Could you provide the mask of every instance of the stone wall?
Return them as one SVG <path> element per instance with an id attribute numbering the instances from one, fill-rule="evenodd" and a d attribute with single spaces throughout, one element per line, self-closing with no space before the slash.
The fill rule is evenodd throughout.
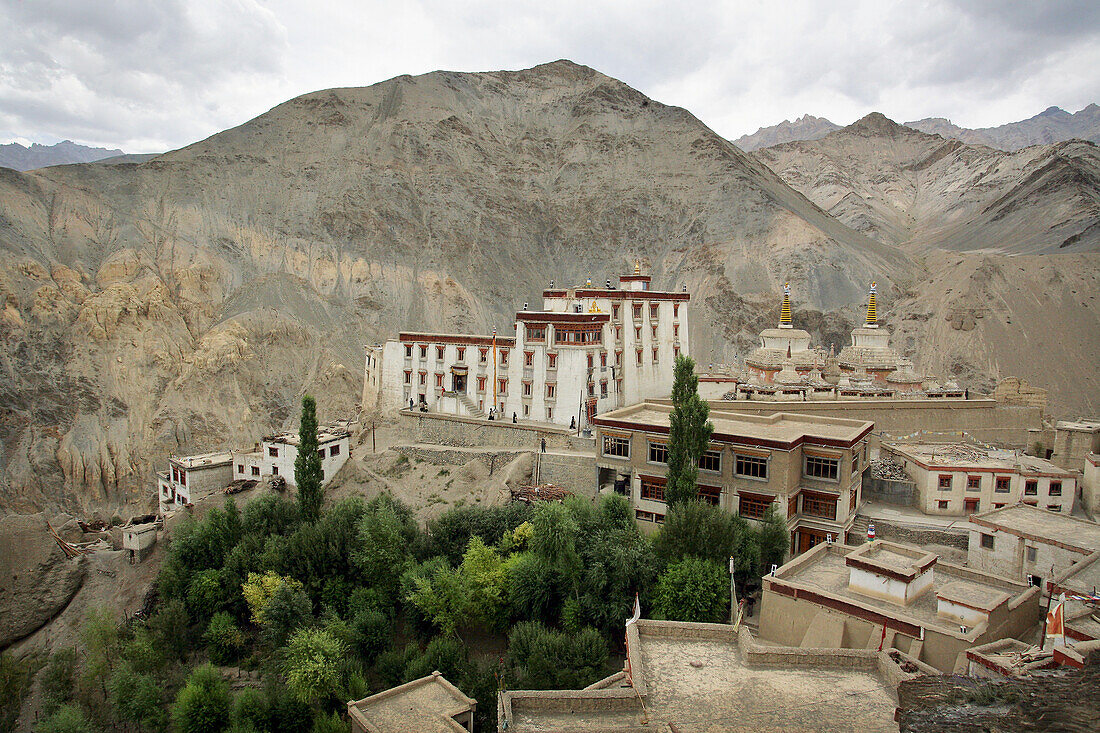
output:
<path id="1" fill-rule="evenodd" d="M 1048 400 L 1047 390 L 1031 386 L 1028 382 L 1016 377 L 1008 377 L 999 383 L 991 396 L 999 402 L 1009 405 L 1026 406 L 1041 409 L 1045 414 Z"/>
<path id="2" fill-rule="evenodd" d="M 447 466 L 462 466 L 474 460 L 479 460 L 487 466 L 492 466 L 496 469 L 503 467 L 523 453 L 532 453 L 528 450 L 488 449 L 474 451 L 450 449 L 445 447 L 436 447 L 420 445 L 396 445 L 393 449 L 405 456 L 411 461 L 416 460 L 434 465 Z"/>
<path id="3" fill-rule="evenodd" d="M 402 427 L 415 437 L 415 442 L 447 446 L 470 447 L 507 447 L 538 450 L 542 439 L 546 440 L 548 449 L 583 450 L 594 451 L 594 438 L 581 437 L 566 429 L 503 421 L 493 421 L 435 413 L 423 413 L 404 410 L 399 412 L 399 421 Z"/>
<path id="4" fill-rule="evenodd" d="M 592 499 L 598 491 L 595 454 L 581 454 L 548 452 L 539 456 L 539 484 L 553 484 Z"/>
<path id="5" fill-rule="evenodd" d="M 869 471 L 864 477 L 862 487 L 862 499 L 898 505 L 913 506 L 916 501 L 917 492 L 915 483 L 910 481 L 898 481 L 871 477 Z"/>
<path id="6" fill-rule="evenodd" d="M 919 526 L 888 522 L 877 519 L 871 521 L 875 526 L 877 538 L 899 543 L 922 546 L 928 544 L 935 544 L 967 550 L 969 543 L 968 533 L 961 530 L 953 530 L 928 526 Z M 850 538 L 857 544 L 865 540 L 865 534 Z"/>

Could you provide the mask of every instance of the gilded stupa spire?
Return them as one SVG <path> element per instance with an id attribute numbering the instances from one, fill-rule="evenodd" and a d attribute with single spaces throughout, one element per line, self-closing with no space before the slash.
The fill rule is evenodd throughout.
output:
<path id="1" fill-rule="evenodd" d="M 785 283 L 783 287 L 784 294 L 781 309 L 779 324 L 779 328 L 792 328 L 790 301 L 790 287 L 789 283 Z"/>
<path id="2" fill-rule="evenodd" d="M 877 328 L 877 317 L 876 296 L 877 290 L 876 283 L 873 281 L 870 286 L 868 299 L 866 319 L 865 327 L 872 328 Z"/>

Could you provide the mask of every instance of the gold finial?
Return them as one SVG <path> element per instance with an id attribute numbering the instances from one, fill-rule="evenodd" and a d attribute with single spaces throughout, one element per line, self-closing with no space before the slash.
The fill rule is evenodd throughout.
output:
<path id="1" fill-rule="evenodd" d="M 779 328 L 792 328 L 790 301 L 790 287 L 789 283 L 785 283 L 783 287 L 784 292 L 779 323 Z"/>
<path id="2" fill-rule="evenodd" d="M 635 262 L 634 273 L 635 275 L 639 275 L 641 274 L 640 265 L 640 260 L 636 260 Z"/>

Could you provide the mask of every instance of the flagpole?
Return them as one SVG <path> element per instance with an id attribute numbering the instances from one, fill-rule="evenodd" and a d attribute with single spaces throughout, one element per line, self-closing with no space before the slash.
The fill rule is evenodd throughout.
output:
<path id="1" fill-rule="evenodd" d="M 496 327 L 493 327 L 492 336 L 493 365 L 494 367 L 493 392 L 493 410 L 496 411 L 498 398 L 497 389 L 498 382 L 497 375 L 497 351 L 496 342 L 497 332 Z"/>

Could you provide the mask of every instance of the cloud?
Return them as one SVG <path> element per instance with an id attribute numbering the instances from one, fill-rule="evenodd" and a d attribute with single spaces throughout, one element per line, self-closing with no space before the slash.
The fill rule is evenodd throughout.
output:
<path id="1" fill-rule="evenodd" d="M 684 106 L 721 134 L 732 137 L 808 112 L 846 124 L 874 109 L 900 121 L 944 115 L 965 126 L 993 125 L 1030 116 L 1054 103 L 1074 110 L 1100 98 L 1100 4 L 1088 1 L 1030 2 L 967 0 L 915 3 L 856 0 L 772 2 L 685 2 L 568 0 L 540 4 L 501 0 L 408 0 L 401 3 L 354 0 L 201 0 L 118 1 L 0 0 L 0 136 L 53 140 L 65 137 L 135 151 L 177 147 L 244 121 L 297 94 L 334 86 L 363 86 L 394 76 L 443 69 L 466 71 L 522 68 L 565 57 L 621 79 L 662 102 Z"/>

